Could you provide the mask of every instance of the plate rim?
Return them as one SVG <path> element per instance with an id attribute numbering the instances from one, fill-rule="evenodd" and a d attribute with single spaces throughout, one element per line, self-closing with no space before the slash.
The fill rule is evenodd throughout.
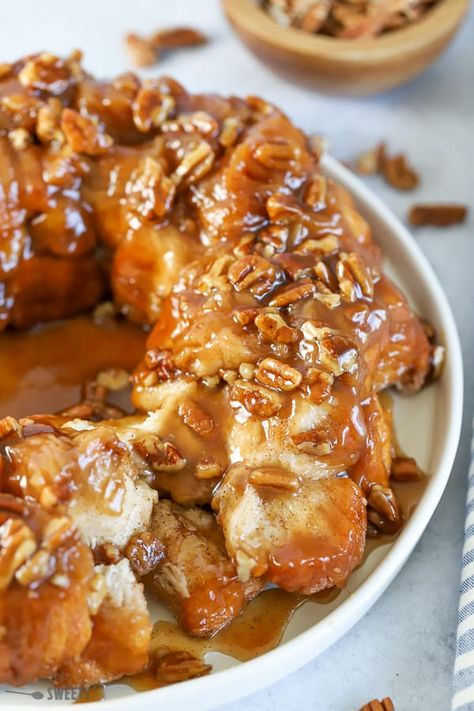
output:
<path id="1" fill-rule="evenodd" d="M 215 708 L 225 703 L 230 703 L 266 687 L 291 673 L 322 653 L 355 625 L 385 591 L 407 561 L 434 513 L 449 479 L 460 440 L 463 408 L 463 367 L 460 341 L 454 316 L 445 293 L 431 265 L 409 231 L 387 205 L 355 175 L 332 156 L 324 154 L 321 160 L 321 167 L 324 173 L 342 185 L 358 203 L 364 204 L 394 233 L 423 275 L 423 284 L 439 313 L 439 321 L 443 329 L 445 342 L 449 344 L 449 354 L 443 376 L 446 380 L 447 408 L 449 412 L 439 464 L 412 516 L 388 553 L 356 591 L 323 619 L 303 632 L 254 659 L 200 678 L 141 693 L 128 693 L 120 698 L 111 698 L 100 701 L 101 707 L 121 711 L 129 708 L 130 702 L 144 709 L 156 701 L 162 711 L 179 707 L 179 703 L 192 698 L 194 711 Z M 31 703 L 21 703 L 10 706 L 17 711 L 31 711 Z M 63 702 L 53 701 L 49 704 L 41 703 L 41 709 L 65 706 Z"/>

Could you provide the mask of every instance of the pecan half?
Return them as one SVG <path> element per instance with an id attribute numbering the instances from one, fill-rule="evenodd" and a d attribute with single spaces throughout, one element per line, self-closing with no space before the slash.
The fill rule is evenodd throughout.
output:
<path id="1" fill-rule="evenodd" d="M 399 530 L 402 524 L 401 514 L 398 502 L 392 489 L 384 487 L 378 484 L 374 484 L 371 488 L 368 498 L 368 520 L 384 533 L 392 534 Z"/>
<path id="2" fill-rule="evenodd" d="M 414 226 L 426 226 L 445 227 L 464 222 L 467 216 L 468 210 L 466 206 L 459 204 L 441 204 L 421 204 L 413 205 L 410 209 L 408 219 L 410 224 Z"/>
<path id="3" fill-rule="evenodd" d="M 24 150 L 27 147 L 32 143 L 33 139 L 32 135 L 24 128 L 20 127 L 9 131 L 8 136 L 10 142 L 15 150 L 18 151 Z"/>
<path id="4" fill-rule="evenodd" d="M 270 307 L 285 307 L 312 296 L 316 290 L 315 284 L 310 281 L 302 281 L 296 284 L 283 287 L 277 290 L 269 302 Z"/>
<path id="5" fill-rule="evenodd" d="M 325 206 L 327 197 L 327 180 L 322 174 L 315 174 L 307 185 L 304 194 L 304 202 L 309 205 L 314 209 L 321 209 Z"/>
<path id="6" fill-rule="evenodd" d="M 299 386 L 302 380 L 302 374 L 295 368 L 274 358 L 268 357 L 259 362 L 254 373 L 256 379 L 265 386 L 279 390 L 285 391 L 289 391 L 293 390 Z"/>
<path id="7" fill-rule="evenodd" d="M 258 145 L 254 152 L 254 158 L 266 168 L 273 171 L 284 171 L 288 169 L 290 163 L 298 157 L 299 153 L 297 146 L 287 143 L 268 142 Z"/>
<path id="8" fill-rule="evenodd" d="M 231 116 L 224 119 L 219 137 L 219 143 L 225 148 L 233 146 L 236 142 L 243 128 L 243 126 L 239 119 Z"/>
<path id="9" fill-rule="evenodd" d="M 385 151 L 385 143 L 379 143 L 374 147 L 362 152 L 356 159 L 355 164 L 355 170 L 362 175 L 372 175 L 380 172 L 382 163 L 382 157 Z"/>
<path id="10" fill-rule="evenodd" d="M 157 436 L 150 433 L 141 433 L 139 437 L 133 439 L 131 443 L 134 449 L 154 471 L 164 471 L 169 472 L 182 470 L 186 464 L 186 460 L 180 453 L 174 444 L 168 441 L 163 441 Z"/>
<path id="11" fill-rule="evenodd" d="M 336 275 L 339 285 L 341 296 L 347 301 L 352 302 L 363 296 L 367 298 L 372 298 L 374 293 L 373 281 L 368 267 L 365 263 L 361 256 L 354 252 L 346 253 L 341 251 L 336 266 Z"/>
<path id="12" fill-rule="evenodd" d="M 273 284 L 277 276 L 277 271 L 270 261 L 257 255 L 247 255 L 235 261 L 230 267 L 228 271 L 229 280 L 237 291 L 241 291 L 249 289 L 254 293 L 258 295 L 263 294 L 269 290 Z"/>
<path id="13" fill-rule="evenodd" d="M 4 62 L 0 63 L 0 80 L 4 78 L 9 75 L 12 71 L 13 69 L 13 65 L 9 63 L 5 63 Z"/>

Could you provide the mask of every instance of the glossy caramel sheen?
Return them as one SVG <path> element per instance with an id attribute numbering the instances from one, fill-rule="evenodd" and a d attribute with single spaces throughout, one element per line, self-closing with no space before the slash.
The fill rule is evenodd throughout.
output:
<path id="1" fill-rule="evenodd" d="M 133 405 L 145 415 L 123 420 L 110 413 L 103 424 L 66 425 L 64 419 L 31 418 L 23 428 L 10 419 L 2 420 L 3 479 L 7 490 L 71 513 L 70 494 L 82 495 L 88 512 L 98 500 L 105 516 L 119 516 L 126 497 L 125 472 L 132 472 L 143 502 L 159 495 L 175 500 L 168 513 L 180 520 L 184 504 L 197 522 L 202 505 L 220 540 L 218 550 L 202 541 L 198 525 L 180 527 L 191 555 L 181 557 L 162 532 L 156 538 L 155 591 L 193 633 L 210 635 L 240 613 L 247 601 L 269 581 L 286 591 L 271 591 L 245 609 L 241 618 L 219 636 L 223 648 L 246 658 L 276 644 L 299 596 L 342 587 L 363 558 L 368 519 L 371 533 L 394 534 L 403 520 L 390 480 L 392 445 L 390 415 L 380 404 L 379 392 L 390 386 L 413 391 L 423 386 L 431 372 L 432 343 L 402 294 L 382 272 L 380 251 L 350 196 L 320 172 L 318 149 L 277 108 L 261 99 L 191 95 L 170 77 L 143 82 L 130 73 L 110 82 L 98 82 L 84 72 L 77 53 L 64 60 L 44 52 L 0 69 L 0 325 L 10 330 L 0 341 L 6 363 L 1 394 L 7 415 L 64 408 L 78 396 L 77 384 L 106 366 L 134 367 Z M 144 608 L 134 619 L 142 633 L 126 638 L 127 607 L 101 605 L 89 640 L 86 614 L 77 666 L 60 644 L 58 664 L 51 663 L 49 649 L 42 649 L 22 680 L 41 674 L 78 685 L 110 680 L 144 667 L 150 622 Z M 105 298 L 112 298 L 116 309 L 131 321 L 152 327 L 144 356 L 143 333 L 122 322 L 99 328 L 83 318 L 18 336 L 10 331 L 80 314 Z M 161 678 L 179 677 L 177 666 L 195 676 L 210 671 L 179 650 L 155 662 Z M 17 578 L 6 575 L 0 603 L 17 594 Z M 67 416 L 101 419 L 89 402 Z M 124 551 L 106 545 L 100 555 L 120 558 Z M 14 543 L 3 530 L 7 564 Z M 197 549 L 209 564 L 191 567 Z M 270 632 L 260 621 L 275 614 Z M 18 653 L 12 643 L 3 656 Z"/>
<path id="2" fill-rule="evenodd" d="M 0 416 L 24 417 L 34 413 L 52 413 L 61 411 L 81 401 L 81 387 L 99 372 L 111 367 L 133 370 L 143 351 L 146 335 L 139 327 L 124 321 L 111 321 L 102 325 L 97 324 L 90 318 L 78 317 L 70 320 L 42 327 L 23 333 L 5 332 L 0 334 Z M 119 405 L 126 409 L 131 408 L 128 399 L 123 393 Z"/>

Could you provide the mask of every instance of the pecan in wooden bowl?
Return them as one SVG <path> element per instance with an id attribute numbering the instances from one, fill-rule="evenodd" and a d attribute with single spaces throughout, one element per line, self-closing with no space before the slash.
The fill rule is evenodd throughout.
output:
<path id="1" fill-rule="evenodd" d="M 429 67 L 445 49 L 459 28 L 468 8 L 468 0 L 439 0 L 434 3 L 424 3 L 423 11 L 413 16 L 413 21 L 404 22 L 404 14 L 388 11 L 395 4 L 386 0 L 378 5 L 388 6 L 387 14 L 356 15 L 355 3 L 335 2 L 299 2 L 287 0 L 266 0 L 267 5 L 263 6 L 254 0 L 222 0 L 225 12 L 231 24 L 249 49 L 266 65 L 289 80 L 316 89 L 332 93 L 354 95 L 366 95 L 383 91 L 408 82 Z M 306 9 L 301 16 L 295 15 L 292 8 L 297 5 Z M 335 20 L 333 6 L 337 6 L 338 13 Z"/>

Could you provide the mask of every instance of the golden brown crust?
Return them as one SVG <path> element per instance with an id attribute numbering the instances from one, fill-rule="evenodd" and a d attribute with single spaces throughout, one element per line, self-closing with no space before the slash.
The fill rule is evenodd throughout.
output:
<path id="1" fill-rule="evenodd" d="M 164 547 L 164 558 L 146 578 L 147 587 L 170 607 L 184 629 L 193 636 L 211 636 L 227 625 L 240 614 L 246 603 L 262 590 L 264 584 L 257 580 L 243 583 L 238 580 L 236 568 L 227 554 L 222 533 L 212 514 L 196 508 L 185 508 L 164 499 L 155 508 L 152 521 L 152 531 Z"/>
<path id="2" fill-rule="evenodd" d="M 36 504 L 23 501 L 6 494 L 0 494 L 0 528 L 1 536 L 0 569 L 1 584 L 0 599 L 0 622 L 2 633 L 0 644 L 0 678 L 2 682 L 18 685 L 33 681 L 38 678 L 51 676 L 58 667 L 73 660 L 81 653 L 91 636 L 91 627 L 88 600 L 93 574 L 92 556 L 81 540 L 70 519 L 64 516 L 48 514 Z"/>

